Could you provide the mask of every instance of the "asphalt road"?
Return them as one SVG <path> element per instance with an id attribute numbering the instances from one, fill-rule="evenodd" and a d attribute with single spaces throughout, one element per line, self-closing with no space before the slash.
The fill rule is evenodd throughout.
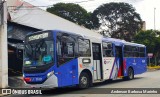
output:
<path id="1" fill-rule="evenodd" d="M 77 89 L 73 88 L 56 89 L 46 90 L 42 92 L 46 94 L 40 95 L 9 95 L 5 97 L 35 97 L 35 96 L 40 97 L 45 97 L 43 96 L 50 97 L 138 97 L 136 96 L 145 97 L 160 97 L 160 94 L 104 94 L 106 93 L 101 94 L 98 92 L 102 88 L 103 91 L 108 88 L 160 88 L 160 70 L 157 71 L 155 71 L 147 72 L 143 74 L 135 76 L 135 79 L 128 81 L 124 81 L 120 79 L 115 80 L 111 82 L 105 82 L 96 84 L 95 83 L 93 87 L 88 89 L 82 90 Z M 96 89 L 92 90 L 94 88 L 100 88 L 100 89 Z M 58 93 L 60 94 L 55 94 Z M 93 92 L 94 90 L 94 94 Z"/>

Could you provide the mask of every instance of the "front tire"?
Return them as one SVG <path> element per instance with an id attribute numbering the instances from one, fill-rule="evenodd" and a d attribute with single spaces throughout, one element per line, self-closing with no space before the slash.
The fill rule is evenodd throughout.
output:
<path id="1" fill-rule="evenodd" d="M 78 84 L 79 88 L 88 88 L 89 86 L 89 81 L 90 83 L 89 79 L 89 75 L 87 73 L 83 72 L 80 74 L 79 81 L 79 86 Z"/>

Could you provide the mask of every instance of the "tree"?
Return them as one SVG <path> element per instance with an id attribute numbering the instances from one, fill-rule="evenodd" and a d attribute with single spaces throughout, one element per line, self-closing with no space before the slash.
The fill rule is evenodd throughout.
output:
<path id="1" fill-rule="evenodd" d="M 99 28 L 104 35 L 109 36 L 115 38 L 119 38 L 124 39 L 128 41 L 132 41 L 133 37 L 136 33 L 137 32 L 141 29 L 142 25 L 142 21 L 140 16 L 136 11 L 135 13 L 135 8 L 131 5 L 127 3 L 118 3 L 110 2 L 112 3 L 107 3 L 100 6 L 93 12 L 93 17 L 99 19 Z M 93 22 L 94 24 L 96 23 L 94 22 Z"/>
<path id="2" fill-rule="evenodd" d="M 90 29 L 93 28 L 93 24 L 91 20 L 92 18 L 91 14 L 93 14 L 89 12 L 89 13 L 83 8 L 77 4 L 69 3 L 58 3 L 54 5 L 52 6 L 54 7 L 47 8 L 47 11 L 54 14 L 66 19 L 70 21 L 78 24 L 85 27 Z"/>
<path id="3" fill-rule="evenodd" d="M 153 53 L 156 51 L 154 51 L 156 44 L 156 36 L 155 32 L 154 34 L 152 30 L 149 30 L 145 31 L 141 31 L 138 33 L 137 34 L 134 39 L 134 42 L 146 45 L 147 49 L 148 54 L 149 53 Z"/>
<path id="4" fill-rule="evenodd" d="M 160 38 L 158 34 L 159 32 L 160 34 L 160 31 L 148 30 L 146 31 L 141 31 L 138 33 L 136 35 L 134 39 L 134 42 L 146 45 L 147 49 L 147 53 L 153 53 L 155 57 L 160 57 L 159 55 L 160 53 L 160 44 L 159 46 L 160 42 Z"/>

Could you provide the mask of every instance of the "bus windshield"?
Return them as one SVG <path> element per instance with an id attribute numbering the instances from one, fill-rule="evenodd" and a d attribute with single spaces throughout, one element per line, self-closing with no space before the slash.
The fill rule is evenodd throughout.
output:
<path id="1" fill-rule="evenodd" d="M 53 42 L 52 40 L 48 40 L 43 39 L 39 40 L 33 43 L 27 43 L 25 44 L 24 59 L 24 66 L 37 66 L 46 65 L 52 63 L 53 63 L 54 56 L 53 55 L 54 50 L 53 49 Z"/>

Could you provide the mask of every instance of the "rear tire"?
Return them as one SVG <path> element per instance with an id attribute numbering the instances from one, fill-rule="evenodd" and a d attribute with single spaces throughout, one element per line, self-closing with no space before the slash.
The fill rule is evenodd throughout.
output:
<path id="1" fill-rule="evenodd" d="M 128 80 L 130 80 L 134 79 L 134 72 L 132 68 L 129 68 L 128 71 Z"/>
<path id="2" fill-rule="evenodd" d="M 128 71 L 128 76 L 124 77 L 123 80 L 130 80 L 134 79 L 134 70 L 131 68 L 129 68 Z"/>
<path id="3" fill-rule="evenodd" d="M 89 85 L 90 79 L 89 81 L 89 76 L 86 72 L 82 72 L 80 75 L 79 80 L 79 86 L 78 84 L 79 88 L 83 88 L 82 89 L 84 88 L 88 88 L 90 84 Z"/>

